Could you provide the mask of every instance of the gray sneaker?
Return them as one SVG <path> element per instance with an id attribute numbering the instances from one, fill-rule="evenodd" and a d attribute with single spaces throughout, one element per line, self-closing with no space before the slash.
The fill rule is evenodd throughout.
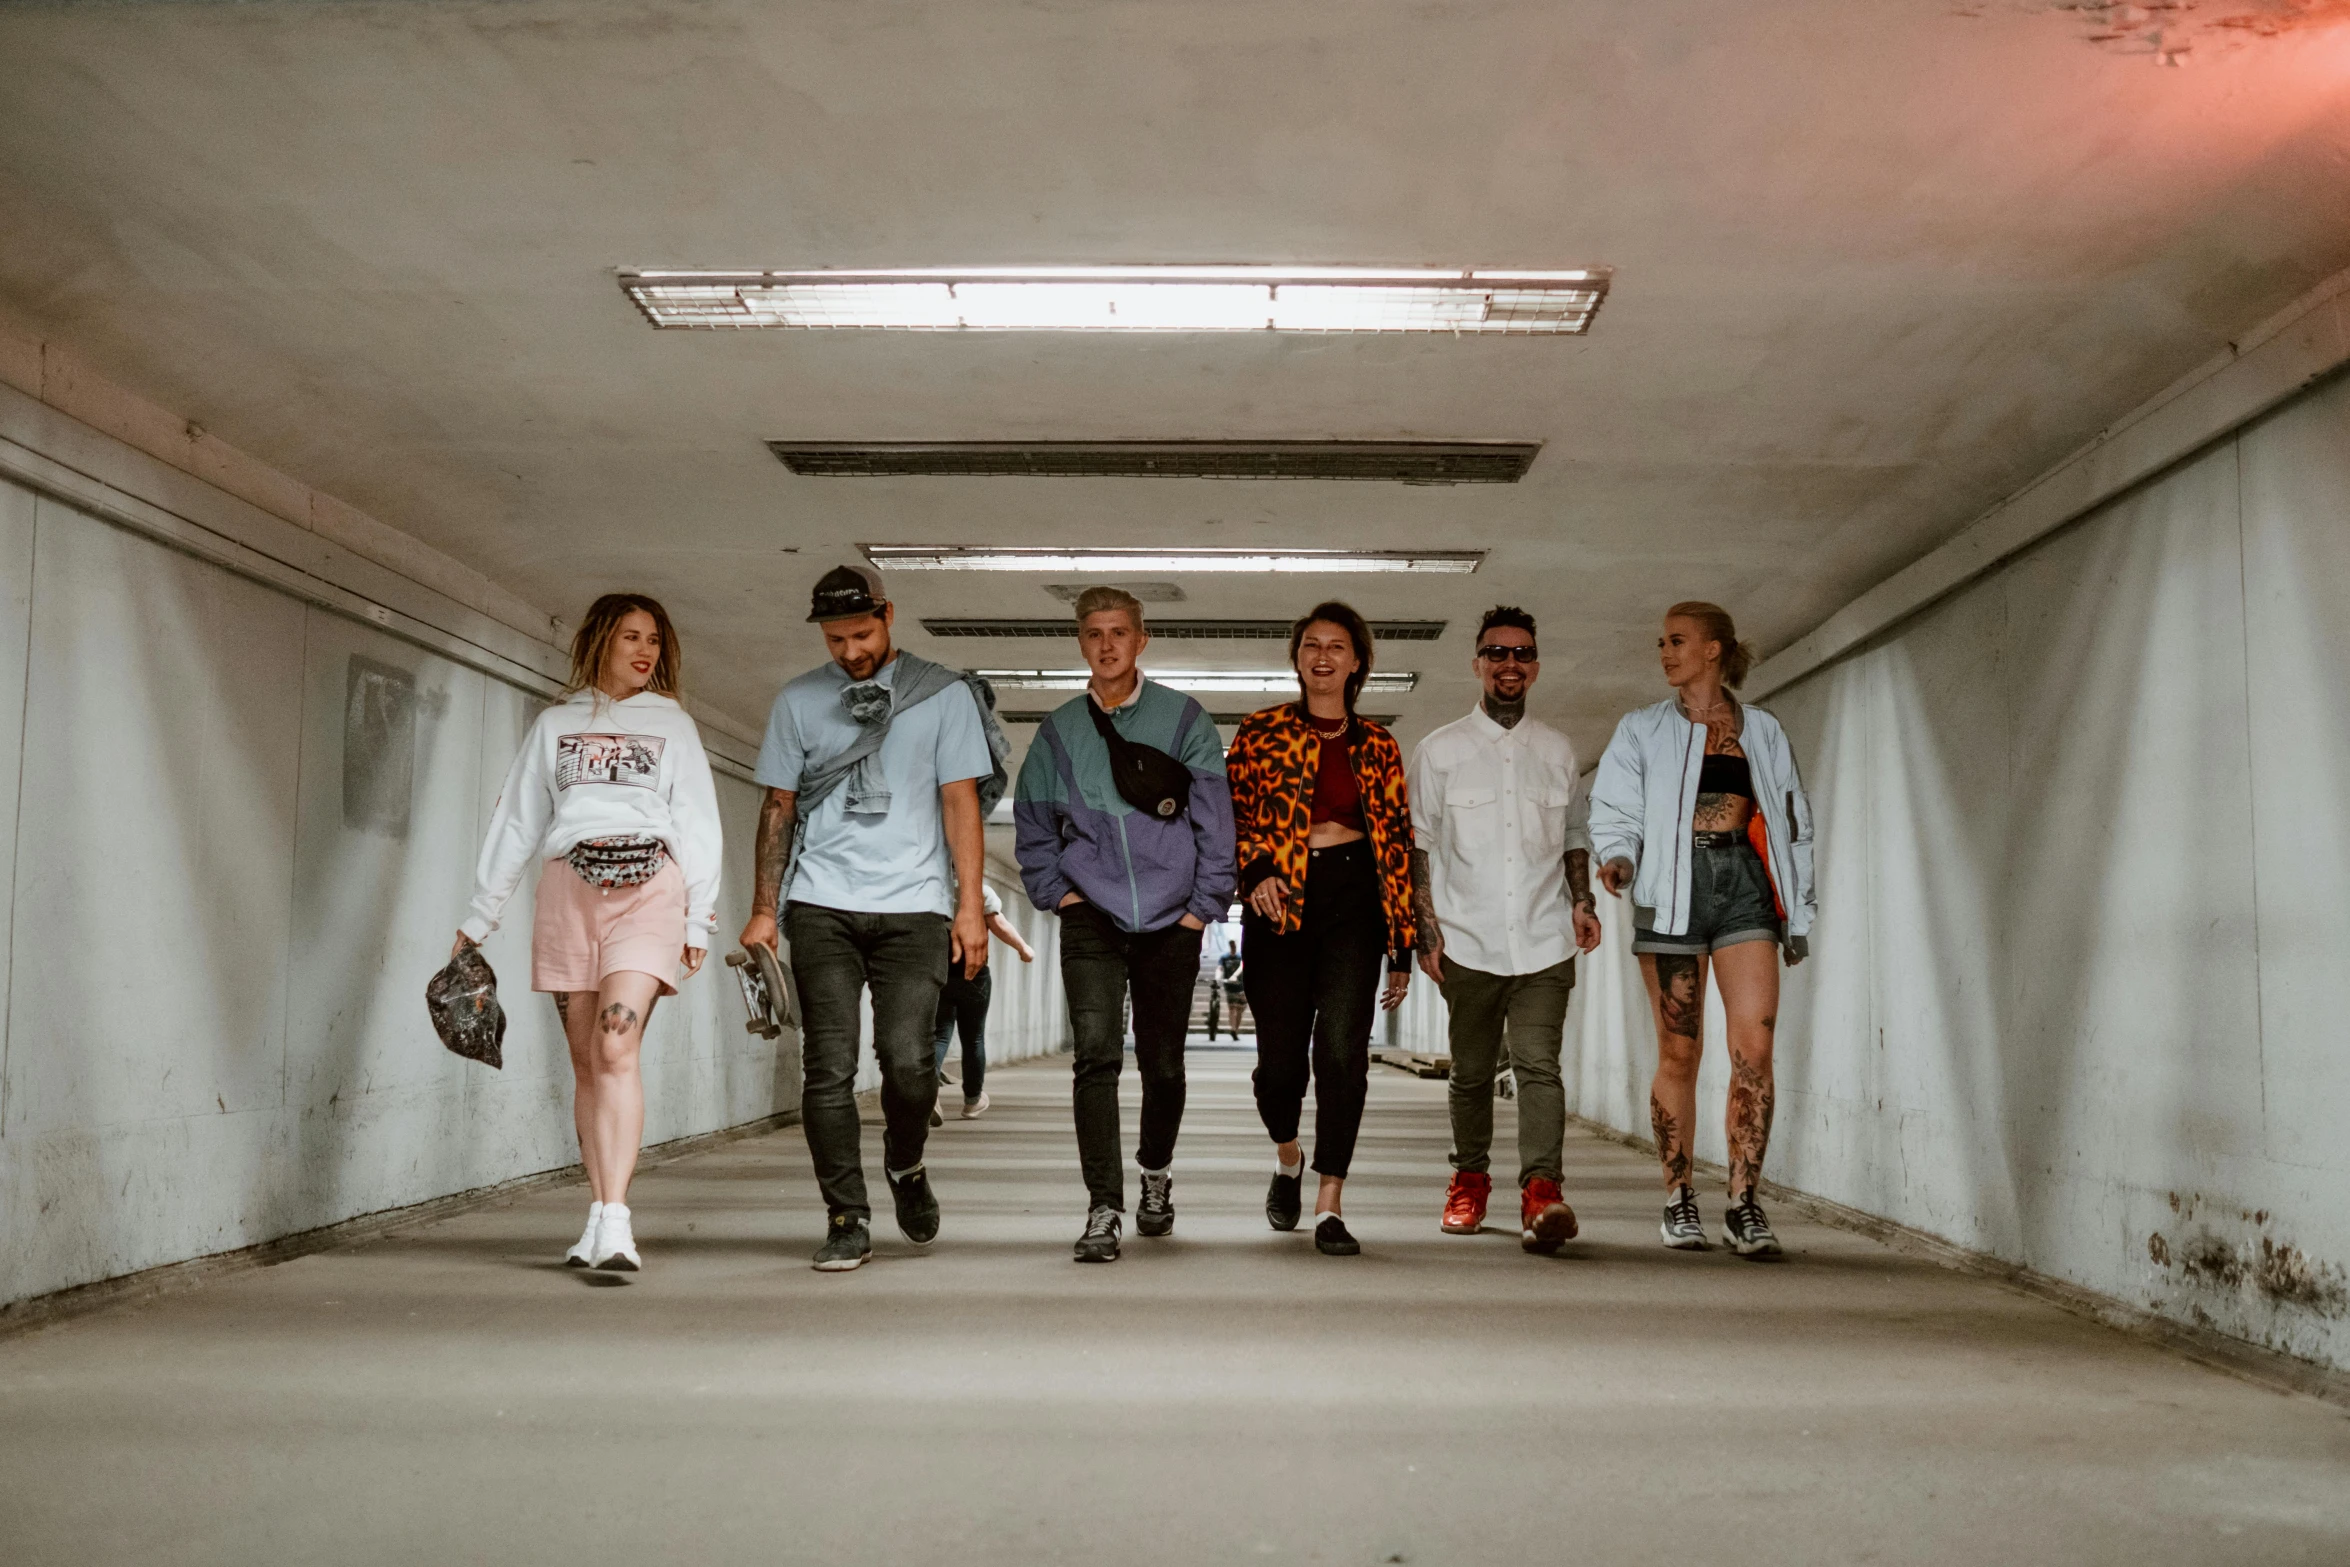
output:
<path id="1" fill-rule="evenodd" d="M 818 1271 L 848 1271 L 860 1267 L 869 1259 L 871 1251 L 869 1228 L 865 1220 L 848 1214 L 833 1214 L 829 1220 L 826 1240 L 813 1256 L 813 1267 Z"/>
<path id="2" fill-rule="evenodd" d="M 1141 1192 L 1136 1213 L 1136 1227 L 1138 1235 L 1149 1237 L 1161 1237 L 1171 1234 L 1174 1227 L 1175 1215 L 1171 1199 L 1172 1181 L 1170 1172 L 1143 1171 L 1140 1178 Z"/>
<path id="3" fill-rule="evenodd" d="M 1723 1226 L 1723 1240 L 1734 1252 L 1743 1257 L 1766 1257 L 1783 1255 L 1783 1249 L 1754 1196 L 1750 1192 L 1745 1198 L 1733 1202 L 1726 1211 Z"/>
<path id="4" fill-rule="evenodd" d="M 1663 1245 L 1673 1249 L 1700 1251 L 1709 1249 L 1693 1190 L 1685 1185 L 1673 1189 L 1665 1207 L 1661 1231 Z"/>
<path id="5" fill-rule="evenodd" d="M 1105 1205 L 1097 1205 L 1089 1210 L 1085 1231 L 1073 1247 L 1074 1261 L 1104 1263 L 1117 1260 L 1120 1254 L 1121 1216 L 1118 1210 Z"/>

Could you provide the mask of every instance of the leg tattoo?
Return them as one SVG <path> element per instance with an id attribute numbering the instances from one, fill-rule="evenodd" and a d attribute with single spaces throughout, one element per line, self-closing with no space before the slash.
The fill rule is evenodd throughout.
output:
<path id="1" fill-rule="evenodd" d="M 1651 1101 L 1652 1126 L 1659 1156 L 1668 1179 L 1675 1185 L 1687 1185 L 1691 1162 L 1690 1151 L 1675 1118 L 1652 1092 Z"/>
<path id="2" fill-rule="evenodd" d="M 1775 1108 L 1774 1086 L 1766 1069 L 1752 1062 L 1733 1059 L 1733 1076 L 1728 1096 L 1729 1116 L 1730 1186 L 1733 1198 L 1750 1195 L 1759 1181 Z"/>
<path id="3" fill-rule="evenodd" d="M 553 1001 L 560 1018 L 567 1027 L 570 1015 L 570 997 L 568 992 L 559 990 L 553 993 Z"/>
<path id="4" fill-rule="evenodd" d="M 1664 1030 L 1679 1037 L 1696 1040 L 1702 1036 L 1703 1000 L 1699 979 L 1699 958 L 1689 954 L 1657 954 L 1654 959 L 1659 991 L 1659 1009 Z"/>
<path id="5" fill-rule="evenodd" d="M 624 1034 L 637 1026 L 638 1016 L 633 1009 L 618 1001 L 607 1006 L 601 1014 L 601 1028 L 605 1034 Z"/>

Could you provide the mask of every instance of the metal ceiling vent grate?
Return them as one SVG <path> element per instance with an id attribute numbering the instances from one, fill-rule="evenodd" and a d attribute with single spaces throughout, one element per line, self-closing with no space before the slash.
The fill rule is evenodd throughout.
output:
<path id="1" fill-rule="evenodd" d="M 1540 442 L 1476 441 L 1219 441 L 1211 440 L 825 443 L 774 440 L 768 447 L 794 474 L 829 477 L 1181 477 L 1229 479 L 1350 480 L 1420 484 L 1515 483 L 1526 474 L 1540 448 Z"/>
<path id="2" fill-rule="evenodd" d="M 1068 618 L 1030 619 L 946 618 L 923 618 L 921 628 L 930 635 L 945 638 L 1065 639 L 1073 636 L 1076 628 Z M 1153 639 L 1216 641 L 1223 640 L 1286 640 L 1293 623 L 1270 619 L 1179 619 L 1150 617 L 1147 628 Z M 1441 621 L 1371 621 L 1373 637 L 1382 641 L 1434 641 L 1440 639 L 1448 623 Z"/>

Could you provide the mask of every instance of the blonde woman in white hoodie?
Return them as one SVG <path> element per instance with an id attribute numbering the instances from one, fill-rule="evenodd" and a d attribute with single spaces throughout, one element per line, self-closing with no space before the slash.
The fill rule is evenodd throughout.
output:
<path id="1" fill-rule="evenodd" d="M 662 605 L 640 594 L 606 594 L 592 604 L 574 639 L 567 696 L 538 716 L 509 772 L 478 862 L 473 914 L 458 931 L 458 946 L 485 940 L 532 863 L 542 862 L 533 929 L 532 990 L 552 993 L 566 1033 L 575 1074 L 575 1124 L 593 1198 L 586 1229 L 565 1258 L 573 1266 L 635 1272 L 641 1265 L 626 1200 L 642 1137 L 645 1110 L 638 1054 L 656 999 L 676 994 L 675 977 L 699 970 L 711 942 L 723 849 L 714 786 L 695 723 L 677 701 L 680 648 Z"/>

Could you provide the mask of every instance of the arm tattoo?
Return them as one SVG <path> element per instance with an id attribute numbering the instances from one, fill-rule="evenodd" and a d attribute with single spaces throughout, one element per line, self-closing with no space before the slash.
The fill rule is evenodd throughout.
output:
<path id="1" fill-rule="evenodd" d="M 1733 1058 L 1733 1074 L 1728 1096 L 1729 1116 L 1730 1188 L 1734 1199 L 1751 1194 L 1758 1183 L 1776 1106 L 1774 1086 L 1767 1068 L 1753 1062 Z"/>
<path id="2" fill-rule="evenodd" d="M 633 1009 L 622 1003 L 615 1002 L 605 1007 L 601 1015 L 601 1028 L 605 1034 L 624 1034 L 635 1028 L 638 1022 L 638 1016 Z"/>
<path id="3" fill-rule="evenodd" d="M 1567 851 L 1565 858 L 1565 877 L 1572 905 L 1589 905 L 1594 903 L 1589 877 L 1590 853 L 1583 848 Z"/>
<path id="4" fill-rule="evenodd" d="M 1702 1038 L 1703 1000 L 1699 959 L 1696 955 L 1664 953 L 1655 955 L 1654 961 L 1659 990 L 1660 1021 L 1665 1032 L 1694 1041 Z"/>
<path id="5" fill-rule="evenodd" d="M 763 799 L 756 836 L 753 912 L 773 916 L 776 912 L 796 826 L 796 797 L 790 792 L 769 789 Z"/>
<path id="6" fill-rule="evenodd" d="M 1418 932 L 1417 949 L 1423 952 L 1432 950 L 1432 941 L 1440 934 L 1433 900 L 1431 863 L 1427 851 L 1414 848 L 1410 856 L 1410 873 L 1414 914 Z"/>
<path id="7" fill-rule="evenodd" d="M 1691 1164 L 1690 1151 L 1676 1120 L 1652 1093 L 1651 1100 L 1652 1129 L 1654 1133 L 1658 1154 L 1666 1175 L 1675 1185 L 1687 1185 Z"/>

